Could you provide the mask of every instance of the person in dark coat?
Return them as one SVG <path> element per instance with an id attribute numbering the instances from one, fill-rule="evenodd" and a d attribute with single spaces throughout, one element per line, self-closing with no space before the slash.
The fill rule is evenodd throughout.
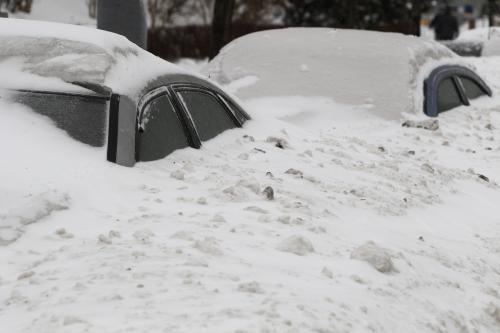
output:
<path id="1" fill-rule="evenodd" d="M 458 20 L 453 14 L 451 8 L 447 6 L 444 11 L 440 13 L 434 17 L 430 24 L 430 28 L 434 29 L 435 33 L 435 40 L 452 40 L 458 37 L 459 31 L 459 27 Z"/>

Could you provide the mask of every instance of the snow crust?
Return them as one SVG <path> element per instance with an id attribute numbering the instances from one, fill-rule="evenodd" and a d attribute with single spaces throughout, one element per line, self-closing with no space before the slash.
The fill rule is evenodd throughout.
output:
<path id="1" fill-rule="evenodd" d="M 306 332 L 370 331 L 379 332 L 497 332 L 500 328 L 500 206 L 500 136 L 500 99 L 478 99 L 471 108 L 464 107 L 440 115 L 438 128 L 401 127 L 401 122 L 377 117 L 367 105 L 351 106 L 324 97 L 292 96 L 270 96 L 243 101 L 253 119 L 242 129 L 230 131 L 205 144 L 201 150 L 183 149 L 162 160 L 126 168 L 105 162 L 106 150 L 87 146 L 71 139 L 47 119 L 23 107 L 0 100 L 0 233 L 0 321 L 4 332 Z M 500 65 L 496 57 L 472 60 L 478 69 L 485 72 L 496 94 L 500 91 Z"/>
<path id="2" fill-rule="evenodd" d="M 204 69 L 204 73 L 221 84 L 231 86 L 237 86 L 234 92 L 241 98 L 251 98 L 261 96 L 281 96 L 285 95 L 330 97 L 340 103 L 357 105 L 371 104 L 373 113 L 392 119 L 399 118 L 403 112 L 422 113 L 422 90 L 417 90 L 419 76 L 421 69 L 429 63 L 445 61 L 449 64 L 460 63 L 460 59 L 444 46 L 429 40 L 397 34 L 335 29 L 309 28 L 291 28 L 261 32 L 245 36 L 231 43 Z"/>

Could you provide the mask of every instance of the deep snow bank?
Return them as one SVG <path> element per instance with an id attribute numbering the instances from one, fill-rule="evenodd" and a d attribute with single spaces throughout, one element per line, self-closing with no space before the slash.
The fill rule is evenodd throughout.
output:
<path id="1" fill-rule="evenodd" d="M 493 332 L 499 330 L 500 282 L 499 157 L 500 102 L 484 99 L 474 108 L 464 108 L 441 115 L 438 131 L 402 127 L 400 122 L 377 119 L 363 106 L 346 106 L 326 98 L 273 97 L 245 101 L 254 119 L 243 128 L 225 133 L 198 150 L 185 149 L 155 163 L 142 163 L 130 169 L 106 163 L 104 149 L 91 148 L 72 140 L 44 118 L 21 107 L 0 102 L 0 149 L 5 155 L 0 161 L 0 234 L 15 232 L 17 240 L 0 246 L 0 321 L 5 332 L 200 332 L 273 332 L 400 331 L 409 332 L 478 331 Z M 392 269 L 380 272 L 369 262 L 390 259 Z M 499 82 L 492 64 L 480 63 Z"/>

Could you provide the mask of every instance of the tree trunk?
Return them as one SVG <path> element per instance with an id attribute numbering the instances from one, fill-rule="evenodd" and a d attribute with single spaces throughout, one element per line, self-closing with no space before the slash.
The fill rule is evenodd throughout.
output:
<path id="1" fill-rule="evenodd" d="M 211 47 L 210 58 L 214 58 L 219 52 L 226 43 L 229 42 L 229 39 L 234 7 L 234 0 L 216 0 L 214 6 L 213 20 L 212 27 L 212 43 Z"/>

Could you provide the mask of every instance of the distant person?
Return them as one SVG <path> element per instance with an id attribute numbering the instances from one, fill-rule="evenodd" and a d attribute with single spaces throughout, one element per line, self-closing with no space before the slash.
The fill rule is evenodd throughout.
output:
<path id="1" fill-rule="evenodd" d="M 451 7 L 447 6 L 442 12 L 436 15 L 430 24 L 430 28 L 434 29 L 435 33 L 435 40 L 452 40 L 459 36 L 459 28 L 458 19 L 453 15 Z"/>

